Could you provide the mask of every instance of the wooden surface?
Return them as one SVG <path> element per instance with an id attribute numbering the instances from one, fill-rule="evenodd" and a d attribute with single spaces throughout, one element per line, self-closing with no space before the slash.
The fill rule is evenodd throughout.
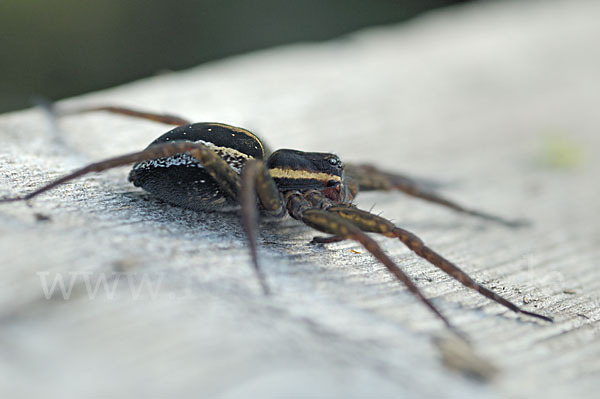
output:
<path id="1" fill-rule="evenodd" d="M 555 317 L 554 325 L 520 317 L 462 287 L 392 240 L 377 240 L 416 281 L 439 308 L 472 339 L 472 350 L 451 342 L 441 324 L 357 244 L 344 242 L 323 248 L 307 245 L 314 232 L 290 219 L 263 223 L 260 257 L 274 296 L 263 296 L 253 274 L 237 214 L 202 214 L 170 207 L 126 183 L 127 168 L 81 179 L 30 202 L 0 205 L 0 397 L 164 396 L 233 398 L 272 397 L 595 397 L 600 387 L 600 275 L 599 174 L 600 112 L 600 6 L 596 1 L 525 1 L 474 4 L 431 14 L 404 25 L 369 30 L 330 43 L 298 45 L 251 54 L 65 101 L 60 107 L 113 103 L 178 114 L 197 121 L 219 121 L 244 126 L 261 135 L 271 146 L 335 152 L 345 160 L 374 162 L 387 168 L 447 183 L 443 191 L 451 198 L 497 214 L 531 218 L 533 227 L 515 230 L 470 218 L 394 193 L 360 195 L 357 204 L 382 214 L 417 234 L 480 281 L 525 307 Z M 18 195 L 88 162 L 144 147 L 167 128 L 155 123 L 100 113 L 62 118 L 54 131 L 42 111 L 34 109 L 0 116 L 0 195 Z M 47 300 L 43 284 L 59 278 L 75 283 L 68 301 L 57 291 Z M 468 368 L 496 367 L 482 382 L 464 374 Z M 463 357 L 467 365 L 445 366 Z M 104 277 L 108 285 L 92 291 Z"/>

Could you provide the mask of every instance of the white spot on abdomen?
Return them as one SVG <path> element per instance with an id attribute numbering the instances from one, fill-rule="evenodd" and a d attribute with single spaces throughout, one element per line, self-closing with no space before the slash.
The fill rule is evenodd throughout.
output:
<path id="1" fill-rule="evenodd" d="M 134 168 L 134 170 L 144 169 L 165 168 L 173 166 L 181 166 L 203 168 L 203 166 L 193 157 L 187 153 L 183 153 L 165 158 L 160 158 L 139 162 Z M 195 143 L 201 143 L 215 151 L 236 173 L 240 174 L 243 166 L 247 160 L 253 158 L 246 154 L 232 148 L 216 146 L 214 143 L 199 140 Z"/>

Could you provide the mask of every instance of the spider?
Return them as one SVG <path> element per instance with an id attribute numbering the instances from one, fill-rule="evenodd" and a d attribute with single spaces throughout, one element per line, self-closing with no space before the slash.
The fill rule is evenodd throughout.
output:
<path id="1" fill-rule="evenodd" d="M 427 246 L 414 234 L 395 225 L 387 219 L 356 207 L 352 202 L 358 191 L 383 190 L 398 190 L 410 195 L 445 206 L 459 212 L 510 226 L 518 226 L 521 222 L 508 220 L 482 212 L 466 208 L 441 196 L 408 177 L 383 171 L 371 165 L 345 164 L 334 154 L 283 149 L 270 153 L 256 135 L 245 129 L 221 123 L 194 123 L 172 115 L 145 112 L 123 107 L 102 106 L 83 108 L 62 114 L 73 114 L 94 111 L 104 111 L 146 119 L 177 126 L 155 140 L 144 150 L 92 163 L 23 196 L 0 199 L 0 203 L 29 200 L 44 192 L 84 175 L 134 163 L 129 176 L 129 181 L 170 204 L 199 211 L 218 211 L 241 205 L 241 220 L 247 237 L 254 270 L 265 294 L 269 294 L 269 288 L 259 266 L 256 238 L 259 214 L 283 218 L 286 214 L 329 236 L 313 238 L 313 242 L 323 244 L 347 240 L 356 240 L 380 262 L 450 329 L 457 331 L 447 318 L 428 300 L 414 283 L 367 233 L 375 233 L 399 240 L 411 250 L 467 287 L 513 311 L 551 322 L 552 318 L 525 310 L 477 282 L 453 263 Z"/>

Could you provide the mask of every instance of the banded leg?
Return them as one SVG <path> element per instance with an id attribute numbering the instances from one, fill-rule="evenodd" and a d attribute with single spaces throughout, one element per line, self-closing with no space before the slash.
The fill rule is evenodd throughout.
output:
<path id="1" fill-rule="evenodd" d="M 258 278 L 265 294 L 269 295 L 269 289 L 264 276 L 260 269 L 257 256 L 256 233 L 258 222 L 257 196 L 262 206 L 268 214 L 275 216 L 283 216 L 285 210 L 283 202 L 274 181 L 266 169 L 263 162 L 251 159 L 246 162 L 241 173 L 241 186 L 240 197 L 242 216 L 242 223 L 248 239 L 253 264 Z"/>
<path id="2" fill-rule="evenodd" d="M 405 244 L 411 250 L 458 281 L 465 286 L 475 290 L 484 296 L 502 305 L 515 312 L 535 317 L 543 320 L 553 322 L 551 318 L 532 312 L 527 311 L 522 309 L 513 303 L 473 280 L 469 275 L 454 264 L 424 244 L 422 240 L 412 233 L 396 226 L 388 220 L 381 217 L 359 209 L 351 207 L 333 206 L 326 210 L 346 220 L 364 231 L 377 233 L 392 238 L 397 238 Z M 343 235 L 338 234 L 336 238 Z"/>
<path id="3" fill-rule="evenodd" d="M 89 173 L 102 171 L 113 168 L 147 160 L 169 157 L 182 153 L 188 153 L 204 166 L 205 169 L 232 199 L 237 199 L 240 188 L 239 176 L 229 165 L 212 150 L 203 144 L 183 141 L 178 141 L 167 143 L 154 145 L 142 151 L 128 154 L 108 159 L 88 165 L 41 187 L 23 196 L 0 199 L 0 203 L 18 201 L 28 200 L 44 192 Z"/>
<path id="4" fill-rule="evenodd" d="M 377 243 L 357 226 L 333 213 L 323 209 L 313 208 L 311 203 L 299 193 L 287 194 L 287 205 L 290 215 L 315 229 L 325 233 L 332 234 L 336 237 L 343 237 L 343 239 L 350 239 L 358 242 L 389 270 L 392 274 L 406 286 L 410 292 L 414 295 L 438 317 L 443 321 L 446 326 L 459 335 L 464 336 L 461 332 L 452 325 L 449 321 L 423 294 L 410 278 L 404 271 L 389 258 Z"/>
<path id="5" fill-rule="evenodd" d="M 450 208 L 458 212 L 495 222 L 511 227 L 519 227 L 529 224 L 524 220 L 510 220 L 484 212 L 467 208 L 438 194 L 431 190 L 426 188 L 421 184 L 415 180 L 405 176 L 390 173 L 382 171 L 370 165 L 356 165 L 350 164 L 345 166 L 345 172 L 359 187 L 360 191 L 368 191 L 381 190 L 385 191 L 398 190 L 415 197 Z"/>
<path id="6" fill-rule="evenodd" d="M 95 107 L 88 107 L 78 108 L 68 111 L 64 111 L 59 113 L 60 116 L 67 115 L 71 115 L 91 112 L 102 111 L 145 119 L 166 124 L 178 126 L 191 124 L 191 122 L 183 118 L 168 114 L 161 114 L 137 110 L 129 108 L 117 106 L 99 106 Z"/>

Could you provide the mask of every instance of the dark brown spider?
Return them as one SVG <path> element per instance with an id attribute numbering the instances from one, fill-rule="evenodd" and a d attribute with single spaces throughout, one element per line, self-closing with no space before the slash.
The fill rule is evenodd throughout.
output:
<path id="1" fill-rule="evenodd" d="M 513 311 L 549 321 L 549 317 L 524 310 L 501 296 L 479 284 L 457 266 L 427 246 L 416 236 L 381 217 L 355 207 L 351 202 L 359 190 L 397 190 L 450 208 L 463 213 L 512 226 L 520 224 L 478 211 L 467 209 L 428 190 L 410 178 L 385 172 L 368 165 L 344 165 L 336 155 L 327 153 L 311 153 L 287 149 L 281 149 L 269 154 L 260 139 L 248 130 L 220 123 L 192 123 L 179 117 L 143 112 L 121 107 L 95 107 L 75 111 L 68 114 L 95 111 L 106 111 L 148 119 L 177 126 L 151 143 L 145 150 L 112 158 L 88 165 L 21 197 L 4 198 L 0 202 L 28 200 L 50 189 L 86 174 L 134 163 L 128 179 L 135 185 L 172 204 L 200 211 L 216 211 L 241 204 L 242 222 L 247 235 L 254 267 L 264 291 L 268 294 L 268 286 L 260 270 L 256 250 L 256 231 L 259 211 L 267 215 L 282 217 L 286 214 L 317 230 L 332 235 L 328 237 L 315 237 L 313 242 L 328 243 L 349 239 L 359 242 L 450 328 L 454 330 L 452 325 L 422 293 L 412 281 L 366 232 L 371 232 L 398 239 L 414 252 L 461 283 Z"/>

